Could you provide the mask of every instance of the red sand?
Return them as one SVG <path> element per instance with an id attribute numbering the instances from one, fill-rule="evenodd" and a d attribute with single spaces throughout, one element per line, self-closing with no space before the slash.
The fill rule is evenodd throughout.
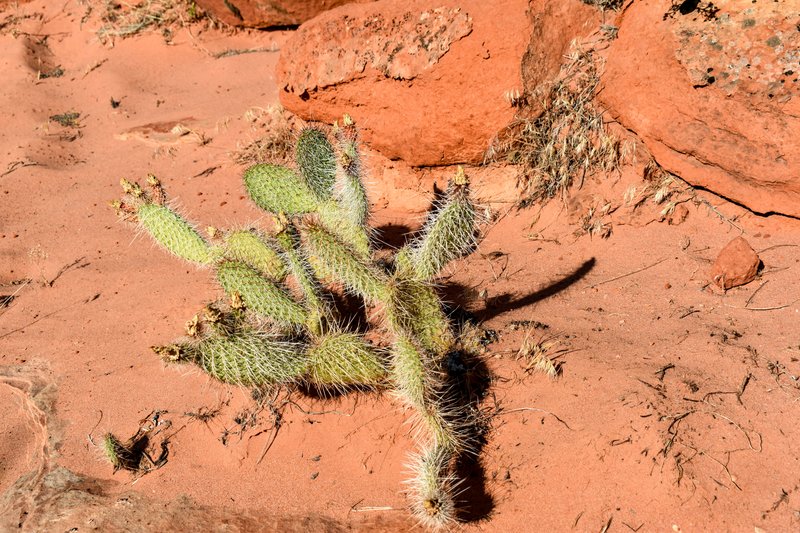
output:
<path id="1" fill-rule="evenodd" d="M 286 410 L 275 441 L 268 411 L 259 413 L 256 425 L 237 436 L 239 414 L 253 405 L 247 391 L 215 383 L 196 370 L 165 366 L 148 347 L 169 342 L 215 290 L 210 274 L 177 262 L 118 222 L 107 201 L 119 196 L 119 178 L 140 179 L 152 171 L 193 219 L 224 228 L 264 216 L 244 199 L 239 168 L 228 157 L 240 142 L 258 137 L 244 116 L 248 108 L 273 106 L 278 101 L 272 75 L 277 52 L 259 52 L 216 59 L 210 54 L 228 49 L 280 47 L 286 34 L 178 30 L 170 46 L 155 32 L 103 46 L 92 32 L 100 23 L 94 15 L 80 28 L 85 8 L 76 2 L 57 7 L 35 2 L 0 14 L 44 13 L 3 28 L 0 37 L 4 128 L 0 128 L 0 294 L 15 296 L 0 314 L 0 475 L 0 528 L 28 531 L 276 531 L 405 530 L 410 527 L 402 494 L 403 464 L 411 445 L 406 417 L 389 397 L 354 395 L 328 403 L 301 398 Z M 630 216 L 624 207 L 610 217 L 614 231 L 609 239 L 575 235 L 574 215 L 600 197 L 620 205 L 625 183 L 637 179 L 629 169 L 621 180 L 586 186 L 565 211 L 557 200 L 542 210 L 508 211 L 508 204 L 491 203 L 500 216 L 474 254 L 453 267 L 447 283 L 465 286 L 466 306 L 501 335 L 485 356 L 495 377 L 487 408 L 499 410 L 467 499 L 471 519 L 466 530 L 507 531 L 607 531 L 786 531 L 800 528 L 799 476 L 800 348 L 799 223 L 788 219 L 756 217 L 710 196 L 709 201 L 735 220 L 766 266 L 758 280 L 722 295 L 706 289 L 708 269 L 717 252 L 740 232 L 703 207 L 690 207 L 687 221 L 675 226 L 656 222 L 658 207 Z M 111 468 L 93 445 L 107 430 L 128 437 L 153 410 L 172 423 L 167 465 L 136 480 Z M 515 356 L 526 332 L 508 325 L 525 319 L 548 325 L 529 334 L 560 339 L 564 374 L 556 380 L 526 374 Z M 383 210 L 376 213 L 377 223 L 418 221 L 432 182 L 444 173 L 406 171 L 417 184 L 415 213 Z M 478 193 L 497 201 L 491 190 L 509 190 L 508 168 L 481 169 Z M 64 68 L 64 77 L 36 80 L 43 34 L 50 51 L 46 64 Z M 395 198 L 391 183 L 380 183 L 385 160 L 370 158 L 379 196 Z M 79 128 L 58 126 L 48 116 L 79 111 Z M 218 408 L 220 413 L 206 422 L 185 414 Z M 180 136 L 168 132 L 176 122 L 197 133 Z"/>

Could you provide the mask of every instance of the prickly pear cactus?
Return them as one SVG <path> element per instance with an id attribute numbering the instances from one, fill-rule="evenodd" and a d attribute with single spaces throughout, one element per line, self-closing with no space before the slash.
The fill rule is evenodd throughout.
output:
<path id="1" fill-rule="evenodd" d="M 298 170 L 260 163 L 244 171 L 244 184 L 250 199 L 274 217 L 273 234 L 251 229 L 227 231 L 211 230 L 207 239 L 168 204 L 159 180 L 149 176 L 146 188 L 123 180 L 124 199 L 113 204 L 123 218 L 134 221 L 173 255 L 213 270 L 230 304 L 211 304 L 188 324 L 187 336 L 171 345 L 154 348 L 168 363 L 191 363 L 217 380 L 242 386 L 259 387 L 281 384 L 305 384 L 324 390 L 389 388 L 414 414 L 420 450 L 411 457 L 409 486 L 410 508 L 421 524 L 432 529 L 451 525 L 458 517 L 456 462 L 461 454 L 475 451 L 475 411 L 454 396 L 445 360 L 459 341 L 431 282 L 449 262 L 471 252 L 476 244 L 476 213 L 465 172 L 459 169 L 418 236 L 387 262 L 375 259 L 370 237 L 369 208 L 355 125 L 347 116 L 333 127 L 333 144 L 321 128 L 307 128 L 299 134 L 295 155 Z M 381 311 L 385 318 L 378 330 L 386 333 L 378 348 L 347 327 L 351 318 L 338 314 L 331 291 L 343 289 Z"/>

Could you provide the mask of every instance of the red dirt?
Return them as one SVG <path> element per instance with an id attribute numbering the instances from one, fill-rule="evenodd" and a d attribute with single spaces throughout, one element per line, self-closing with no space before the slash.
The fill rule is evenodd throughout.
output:
<path id="1" fill-rule="evenodd" d="M 5 89 L 0 96 L 5 125 L 0 131 L 0 294 L 15 296 L 0 312 L 0 404 L 6 411 L 0 435 L 0 529 L 30 531 L 184 531 L 195 530 L 272 531 L 409 530 L 402 491 L 403 464 L 411 446 L 406 417 L 390 397 L 353 395 L 326 403 L 301 397 L 285 410 L 276 438 L 268 410 L 257 413 L 257 424 L 238 435 L 243 410 L 254 406 L 247 391 L 217 383 L 195 370 L 165 366 L 148 347 L 169 342 L 215 291 L 210 274 L 174 260 L 118 222 L 107 201 L 119 196 L 119 178 L 140 179 L 152 171 L 193 219 L 221 227 L 255 221 L 264 215 L 244 199 L 239 167 L 228 156 L 240 143 L 257 137 L 244 113 L 278 102 L 272 74 L 278 53 L 258 52 L 215 59 L 211 54 L 229 49 L 281 47 L 288 34 L 176 30 L 170 46 L 155 32 L 103 46 L 95 39 L 96 14 L 80 25 L 85 8 L 76 2 L 55 6 L 39 1 L 0 14 L 42 13 L 1 30 L 0 59 Z M 622 206 L 606 218 L 613 231 L 608 239 L 576 234 L 575 220 L 607 199 L 619 207 L 627 185 L 640 179 L 633 169 L 589 183 L 566 202 L 518 211 L 497 200 L 513 186 L 507 167 L 480 169 L 477 191 L 499 215 L 472 256 L 455 264 L 442 283 L 501 337 L 485 354 L 495 380 L 486 407 L 497 411 L 488 443 L 466 491 L 469 530 L 498 531 L 666 531 L 786 531 L 800 528 L 800 430 L 796 424 L 800 411 L 800 285 L 800 222 L 786 218 L 758 217 L 710 196 L 704 197 L 733 223 L 722 221 L 704 205 L 690 204 L 685 222 L 658 223 L 658 207 L 645 206 L 634 213 Z M 126 472 L 114 473 L 93 444 L 108 430 L 126 438 L 154 410 L 171 423 L 167 465 L 136 480 Z M 395 182 L 416 190 L 417 205 L 377 211 L 377 224 L 418 222 L 433 184 L 450 170 L 413 171 L 370 157 L 378 197 L 393 199 Z M 708 290 L 710 265 L 721 248 L 742 231 L 765 264 L 759 279 L 723 294 Z M 527 372 L 515 355 L 526 337 L 557 340 L 563 373 L 555 380 Z M 38 80 L 24 49 L 46 34 L 52 62 L 65 70 L 63 77 Z M 79 127 L 59 126 L 49 116 L 79 111 Z M 179 123 L 194 133 L 183 134 L 153 124 Z M 220 409 L 209 421 L 185 414 Z M 393 183 L 377 181 L 397 172 Z"/>

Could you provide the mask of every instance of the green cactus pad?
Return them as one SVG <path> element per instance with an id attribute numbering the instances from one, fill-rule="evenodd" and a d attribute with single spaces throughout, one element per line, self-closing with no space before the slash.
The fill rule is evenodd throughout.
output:
<path id="1" fill-rule="evenodd" d="M 335 321 L 331 303 L 323 295 L 321 286 L 313 274 L 312 268 L 301 252 L 299 236 L 295 226 L 288 221 L 281 231 L 276 235 L 276 239 L 284 252 L 290 272 L 296 281 L 303 295 L 308 312 L 306 326 L 312 334 L 317 335 L 321 334 L 327 326 Z"/>
<path id="2" fill-rule="evenodd" d="M 275 214 L 284 213 L 291 216 L 313 212 L 317 209 L 319 203 L 313 191 L 305 181 L 293 171 L 285 167 L 268 164 L 257 164 L 246 170 L 244 174 L 244 182 L 249 195 L 258 206 L 267 211 Z"/>
<path id="3" fill-rule="evenodd" d="M 324 387 L 337 387 L 353 385 L 375 386 L 381 384 L 387 376 L 387 370 L 376 352 L 361 336 L 351 333 L 340 332 L 329 334 L 321 337 L 310 347 L 306 353 L 309 359 L 309 367 L 307 378 L 312 384 Z"/>
<path id="4" fill-rule="evenodd" d="M 418 278 L 428 280 L 436 276 L 446 264 L 470 251 L 475 243 L 475 230 L 476 212 L 468 193 L 468 186 L 462 170 L 449 186 L 445 200 L 432 214 L 426 224 L 421 237 L 412 244 L 411 259 Z"/>
<path id="5" fill-rule="evenodd" d="M 301 175 L 319 200 L 326 200 L 331 197 L 336 175 L 336 155 L 324 132 L 315 128 L 306 128 L 299 135 L 296 146 L 295 155 Z"/>
<path id="6" fill-rule="evenodd" d="M 229 232 L 225 237 L 225 258 L 245 263 L 253 267 L 268 279 L 275 281 L 282 281 L 286 275 L 286 265 L 278 252 L 268 242 L 253 231 L 247 230 Z"/>
<path id="7" fill-rule="evenodd" d="M 302 325 L 307 318 L 307 312 L 302 306 L 295 302 L 285 290 L 263 277 L 254 269 L 246 264 L 234 261 L 223 261 L 217 265 L 217 277 L 224 291 L 230 296 L 238 293 L 247 308 L 261 316 L 271 319 L 281 324 L 296 325 Z"/>
<path id="8" fill-rule="evenodd" d="M 348 289 L 370 302 L 384 301 L 388 295 L 385 275 L 374 267 L 358 259 L 352 249 L 342 243 L 324 228 L 314 223 L 308 223 L 302 228 L 303 242 L 309 262 L 319 277 L 331 281 L 340 282 Z"/>
<path id="9" fill-rule="evenodd" d="M 430 355 L 419 349 L 411 339 L 403 335 L 398 335 L 391 349 L 391 378 L 401 400 L 415 409 L 418 422 L 418 428 L 425 431 L 432 441 L 455 450 L 467 449 L 467 438 L 451 420 L 457 419 L 456 412 L 446 407 L 441 395 L 442 387 L 442 375 Z"/>
<path id="10" fill-rule="evenodd" d="M 181 347 L 184 353 L 182 358 L 195 363 L 213 377 L 223 382 L 245 386 L 261 386 L 299 381 L 307 367 L 307 360 L 301 353 L 301 345 L 272 337 L 256 331 L 234 333 L 229 336 L 213 336 L 192 344 Z"/>
<path id="11" fill-rule="evenodd" d="M 442 355 L 452 348 L 454 340 L 448 320 L 442 309 L 438 295 L 430 285 L 415 279 L 405 279 L 396 275 L 389 284 L 390 290 L 390 296 L 386 311 L 390 325 L 396 334 L 406 332 L 418 339 L 422 347 L 432 353 Z"/>
<path id="12" fill-rule="evenodd" d="M 347 214 L 349 221 L 354 225 L 365 229 L 369 215 L 369 202 L 364 185 L 360 176 L 350 174 L 345 172 L 342 176 L 340 182 L 340 187 L 336 195 L 336 199 L 342 208 L 343 212 Z"/>
<path id="13" fill-rule="evenodd" d="M 427 372 L 424 361 L 425 357 L 417 348 L 411 340 L 405 336 L 399 334 L 391 348 L 391 378 L 400 397 L 405 403 L 419 410 L 425 410 L 426 400 L 426 392 L 429 388 Z"/>
<path id="14" fill-rule="evenodd" d="M 346 116 L 342 126 L 335 127 L 335 133 L 340 155 L 339 159 L 340 169 L 338 178 L 336 198 L 350 222 L 356 226 L 364 227 L 369 217 L 369 202 L 363 180 L 363 169 L 358 148 L 357 132 L 351 119 Z"/>
<path id="15" fill-rule="evenodd" d="M 207 264 L 213 261 L 215 255 L 213 250 L 192 226 L 182 217 L 166 206 L 145 202 L 138 207 L 137 216 L 141 225 L 156 241 L 173 254 L 188 261 L 203 264 Z"/>
<path id="16" fill-rule="evenodd" d="M 337 237 L 341 242 L 345 243 L 357 254 L 360 259 L 369 260 L 371 253 L 371 247 L 368 233 L 364 226 L 354 222 L 348 215 L 346 210 L 338 203 L 333 201 L 323 203 L 319 206 L 318 213 L 320 223 L 329 231 Z"/>
<path id="17" fill-rule="evenodd" d="M 119 439 L 111 433 L 106 433 L 103 438 L 100 444 L 100 447 L 105 457 L 113 466 L 115 471 L 124 468 L 125 458 L 129 453 Z"/>

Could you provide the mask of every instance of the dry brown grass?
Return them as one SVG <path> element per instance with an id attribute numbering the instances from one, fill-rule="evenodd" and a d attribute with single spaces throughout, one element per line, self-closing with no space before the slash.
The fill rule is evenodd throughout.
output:
<path id="1" fill-rule="evenodd" d="M 293 150 L 299 125 L 281 106 L 272 106 L 268 108 L 252 108 L 245 113 L 245 119 L 250 123 L 253 130 L 264 134 L 258 138 L 239 147 L 231 156 L 234 162 L 241 165 L 249 165 L 261 163 L 289 164 L 292 160 Z"/>
<path id="2" fill-rule="evenodd" d="M 521 167 L 518 183 L 522 190 L 523 198 L 521 202 L 523 206 L 565 194 L 574 183 L 581 184 L 587 176 L 597 172 L 608 172 L 618 169 L 625 154 L 623 144 L 619 139 L 608 133 L 601 110 L 595 105 L 594 100 L 599 82 L 599 60 L 592 50 L 583 50 L 573 45 L 573 51 L 562 68 L 559 77 L 532 96 L 526 96 L 523 101 L 539 103 L 543 111 L 534 118 L 520 118 L 509 127 L 504 139 L 492 146 L 488 155 L 491 160 L 500 155 Z"/>
<path id="3" fill-rule="evenodd" d="M 705 198 L 698 194 L 697 189 L 678 176 L 662 168 L 655 159 L 651 158 L 643 169 L 643 176 L 644 184 L 640 186 L 632 186 L 626 191 L 624 199 L 626 205 L 633 209 L 637 209 L 649 201 L 658 206 L 663 206 L 659 214 L 661 220 L 672 215 L 678 205 L 686 203 L 705 207 L 711 214 L 732 227 L 741 231 L 741 227 L 736 223 L 738 216 L 728 216 L 713 205 Z"/>
<path id="4" fill-rule="evenodd" d="M 583 0 L 583 3 L 594 6 L 598 8 L 603 11 L 610 10 L 617 11 L 621 9 L 624 2 L 623 0 Z"/>
<path id="5" fill-rule="evenodd" d="M 96 33 L 101 42 L 107 42 L 112 40 L 116 37 L 125 38 L 147 31 L 161 30 L 163 36 L 167 40 L 171 40 L 173 26 L 184 26 L 202 19 L 204 15 L 193 0 L 144 0 L 137 3 L 130 3 L 113 0 L 104 0 L 100 17 L 103 24 Z"/>
<path id="6" fill-rule="evenodd" d="M 517 355 L 517 359 L 522 360 L 524 370 L 528 373 L 543 373 L 551 379 L 557 378 L 561 372 L 561 363 L 555 359 L 566 350 L 562 347 L 557 339 L 550 337 L 544 337 L 536 339 L 528 333 L 525 337 Z"/>
<path id="7" fill-rule="evenodd" d="M 661 217 L 671 215 L 678 203 L 688 201 L 687 194 L 693 196 L 693 189 L 681 179 L 660 167 L 654 159 L 650 159 L 643 169 L 643 179 L 645 183 L 641 186 L 631 186 L 625 193 L 625 204 L 635 209 L 649 201 L 657 205 L 664 205 L 661 213 Z"/>

